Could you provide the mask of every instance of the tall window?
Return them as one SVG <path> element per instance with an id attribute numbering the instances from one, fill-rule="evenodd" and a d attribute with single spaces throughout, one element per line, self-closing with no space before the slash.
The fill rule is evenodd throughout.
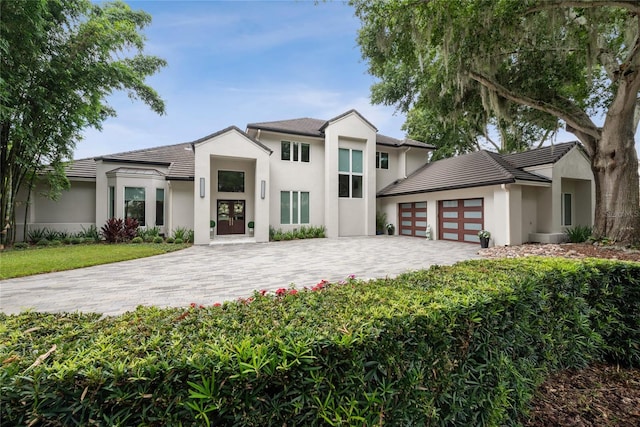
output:
<path id="1" fill-rule="evenodd" d="M 572 193 L 562 193 L 562 226 L 572 226 Z"/>
<path id="2" fill-rule="evenodd" d="M 109 186 L 108 193 L 108 218 L 111 218 L 115 217 L 115 187 L 113 186 Z"/>
<path id="3" fill-rule="evenodd" d="M 346 149 L 339 148 L 339 197 L 350 198 L 363 198 L 363 152 L 360 150 Z"/>
<path id="4" fill-rule="evenodd" d="M 309 192 L 287 191 L 281 191 L 281 224 L 309 224 Z"/>
<path id="5" fill-rule="evenodd" d="M 145 226 L 145 188 L 141 187 L 125 187 L 124 208 L 124 214 L 125 218 L 133 218 L 137 220 L 140 226 Z"/>
<path id="6" fill-rule="evenodd" d="M 244 178 L 244 172 L 240 171 L 230 171 L 218 170 L 218 192 L 244 192 L 245 185 Z"/>
<path id="7" fill-rule="evenodd" d="M 389 154 L 385 152 L 376 152 L 376 168 L 379 169 L 388 169 L 389 158 Z"/>
<path id="8" fill-rule="evenodd" d="M 156 189 L 156 217 L 155 226 L 164 226 L 164 189 Z"/>
<path id="9" fill-rule="evenodd" d="M 292 142 L 288 141 L 281 141 L 281 160 L 300 162 L 309 162 L 310 158 L 310 145 L 305 143 Z"/>

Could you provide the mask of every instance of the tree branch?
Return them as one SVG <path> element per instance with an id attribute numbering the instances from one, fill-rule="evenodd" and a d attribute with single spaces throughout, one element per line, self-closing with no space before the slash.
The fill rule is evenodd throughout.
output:
<path id="1" fill-rule="evenodd" d="M 540 11 L 558 8 L 567 8 L 571 7 L 586 8 L 611 7 L 617 7 L 626 9 L 633 12 L 640 12 L 640 5 L 637 0 L 617 0 L 613 1 L 605 0 L 598 1 L 598 0 L 589 1 L 581 0 L 560 0 L 556 1 L 552 1 L 542 2 L 538 5 L 527 10 L 525 14 L 535 13 Z"/>
<path id="2" fill-rule="evenodd" d="M 596 139 L 600 139 L 600 130 L 586 114 L 584 111 L 578 109 L 572 114 L 554 105 L 522 95 L 513 92 L 491 79 L 481 74 L 474 71 L 468 71 L 470 77 L 474 80 L 508 100 L 523 105 L 545 112 L 565 121 L 570 127 L 589 135 Z"/>

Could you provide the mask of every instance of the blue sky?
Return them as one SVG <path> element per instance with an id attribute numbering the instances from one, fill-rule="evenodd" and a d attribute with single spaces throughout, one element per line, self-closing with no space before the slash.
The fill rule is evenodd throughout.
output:
<path id="1" fill-rule="evenodd" d="M 210 0 L 190 1 L 166 0 L 126 1 L 132 8 L 144 10 L 152 15 L 154 21 L 145 31 L 147 38 L 146 53 L 160 56 L 168 61 L 168 66 L 147 81 L 166 100 L 166 115 L 158 116 L 140 101 L 133 101 L 124 93 L 116 93 L 108 99 L 119 115 L 104 122 L 102 131 L 87 129 L 83 140 L 76 147 L 74 158 L 78 159 L 131 150 L 192 141 L 232 125 L 245 129 L 247 123 L 307 117 L 328 120 L 354 107 L 377 127 L 380 133 L 397 138 L 405 137 L 401 127 L 406 118 L 391 106 L 371 106 L 370 101 L 370 86 L 376 81 L 369 74 L 356 41 L 359 22 L 351 7 L 339 1 L 277 0 L 231 1 Z M 555 142 L 575 140 L 575 136 L 560 131 Z M 637 137 L 636 149 L 640 148 L 640 142 Z"/>
<path id="2" fill-rule="evenodd" d="M 247 123 L 306 117 L 330 119 L 354 107 L 376 126 L 380 133 L 399 138 L 405 137 L 401 127 L 405 119 L 404 115 L 394 115 L 395 107 L 371 106 L 368 93 L 374 78 L 369 75 L 356 41 L 359 22 L 353 15 L 353 9 L 342 2 L 284 1 L 263 1 L 128 1 L 132 8 L 144 10 L 152 15 L 154 21 L 145 31 L 147 38 L 146 52 L 166 59 L 169 65 L 147 81 L 166 101 L 167 115 L 157 116 L 142 102 L 130 100 L 125 93 L 114 94 L 109 101 L 119 115 L 104 122 L 102 133 L 92 129 L 85 131 L 85 139 L 77 145 L 74 158 L 82 158 L 136 149 L 191 141 L 232 125 L 245 129 Z"/>

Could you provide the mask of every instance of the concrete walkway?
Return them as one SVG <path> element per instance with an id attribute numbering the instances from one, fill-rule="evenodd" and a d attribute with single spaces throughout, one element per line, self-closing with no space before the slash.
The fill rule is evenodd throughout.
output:
<path id="1" fill-rule="evenodd" d="M 193 302 L 206 305 L 252 295 L 254 290 L 273 290 L 293 284 L 297 287 L 312 286 L 321 280 L 338 281 L 352 274 L 361 279 L 392 277 L 404 272 L 428 267 L 435 264 L 452 264 L 465 259 L 478 258 L 479 245 L 429 240 L 397 236 L 377 236 L 330 239 L 316 239 L 256 244 L 241 244 L 206 246 L 196 246 L 177 252 L 142 259 L 61 272 L 0 281 L 0 311 L 11 315 L 26 309 L 48 312 L 72 311 L 95 312 L 114 315 L 135 309 L 138 305 L 173 306 L 187 306 Z"/>

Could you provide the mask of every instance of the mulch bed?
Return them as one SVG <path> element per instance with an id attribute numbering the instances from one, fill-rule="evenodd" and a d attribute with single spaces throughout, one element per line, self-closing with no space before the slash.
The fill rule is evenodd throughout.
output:
<path id="1" fill-rule="evenodd" d="M 596 427 L 606 426 L 635 427 L 640 426 L 640 369 L 597 364 L 578 370 L 565 370 L 551 375 L 537 390 L 531 405 L 531 411 L 527 419 L 521 420 L 524 427 L 549 427 L 553 426 Z M 518 246 L 489 248 L 478 251 L 481 255 L 490 258 L 530 256 L 561 256 L 572 258 L 595 257 L 640 262 L 640 251 L 606 246 L 598 246 L 584 243 L 552 245 L 530 244 Z"/>

